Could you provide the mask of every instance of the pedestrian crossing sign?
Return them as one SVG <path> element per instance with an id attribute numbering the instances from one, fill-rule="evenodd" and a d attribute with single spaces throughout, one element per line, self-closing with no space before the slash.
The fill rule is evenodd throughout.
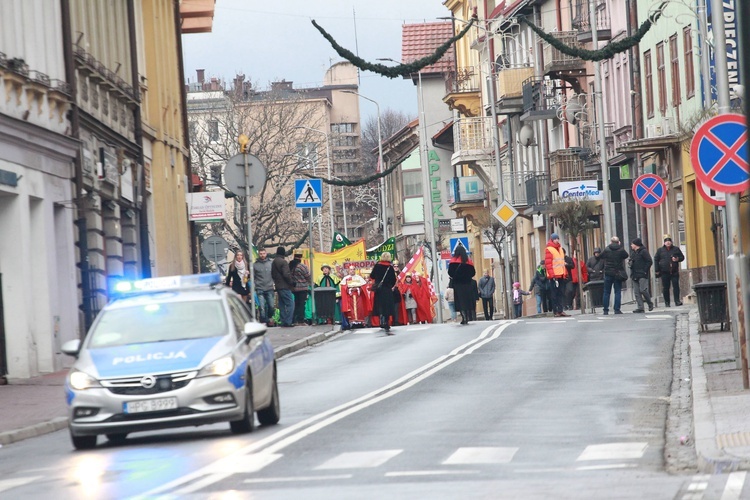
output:
<path id="1" fill-rule="evenodd" d="M 458 246 L 463 246 L 468 254 L 469 250 L 469 239 L 467 235 L 466 237 L 462 237 L 450 238 L 450 243 L 451 255 L 455 254 L 455 251 Z"/>
<path id="2" fill-rule="evenodd" d="M 318 208 L 322 207 L 322 179 L 295 179 L 295 204 L 296 208 Z"/>

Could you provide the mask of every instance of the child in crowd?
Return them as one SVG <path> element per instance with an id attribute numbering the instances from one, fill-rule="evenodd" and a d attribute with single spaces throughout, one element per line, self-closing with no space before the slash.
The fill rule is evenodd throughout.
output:
<path id="1" fill-rule="evenodd" d="M 530 295 L 530 293 L 520 288 L 520 283 L 516 281 L 513 285 L 513 297 L 514 317 L 518 318 L 522 316 L 522 307 L 523 295 Z"/>

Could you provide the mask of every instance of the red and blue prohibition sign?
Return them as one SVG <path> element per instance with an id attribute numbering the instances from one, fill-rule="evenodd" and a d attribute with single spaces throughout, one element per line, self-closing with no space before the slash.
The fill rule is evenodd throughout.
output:
<path id="1" fill-rule="evenodd" d="M 633 183 L 632 191 L 636 202 L 644 208 L 654 208 L 662 203 L 666 199 L 667 188 L 663 180 L 658 176 L 654 174 L 643 174 L 636 179 Z"/>
<path id="2" fill-rule="evenodd" d="M 737 114 L 724 114 L 712 118 L 702 125 L 695 134 L 691 144 L 691 157 L 696 177 L 707 187 L 716 191 L 727 193 L 740 193 L 750 188 L 750 169 L 748 161 L 748 129 L 744 116 Z"/>

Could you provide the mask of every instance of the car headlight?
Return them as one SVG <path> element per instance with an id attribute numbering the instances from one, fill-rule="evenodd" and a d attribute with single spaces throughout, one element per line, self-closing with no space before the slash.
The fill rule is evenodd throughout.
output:
<path id="1" fill-rule="evenodd" d="M 69 383 L 72 388 L 76 390 L 83 390 L 94 387 L 100 387 L 99 383 L 96 379 L 84 372 L 75 370 L 69 374 Z"/>
<path id="2" fill-rule="evenodd" d="M 198 377 L 207 376 L 224 376 L 230 374 L 234 369 L 234 359 L 230 356 L 220 358 L 203 367 L 198 373 Z"/>

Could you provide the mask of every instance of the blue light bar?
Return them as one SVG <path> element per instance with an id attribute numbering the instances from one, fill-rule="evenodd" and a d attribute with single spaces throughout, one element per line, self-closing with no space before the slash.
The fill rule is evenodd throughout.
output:
<path id="1" fill-rule="evenodd" d="M 163 291 L 169 291 L 215 285 L 222 282 L 220 273 L 203 273 L 205 274 L 183 275 L 150 278 L 134 281 L 120 281 L 115 286 L 115 291 L 119 294 L 125 295 L 130 294 L 138 294 Z"/>

